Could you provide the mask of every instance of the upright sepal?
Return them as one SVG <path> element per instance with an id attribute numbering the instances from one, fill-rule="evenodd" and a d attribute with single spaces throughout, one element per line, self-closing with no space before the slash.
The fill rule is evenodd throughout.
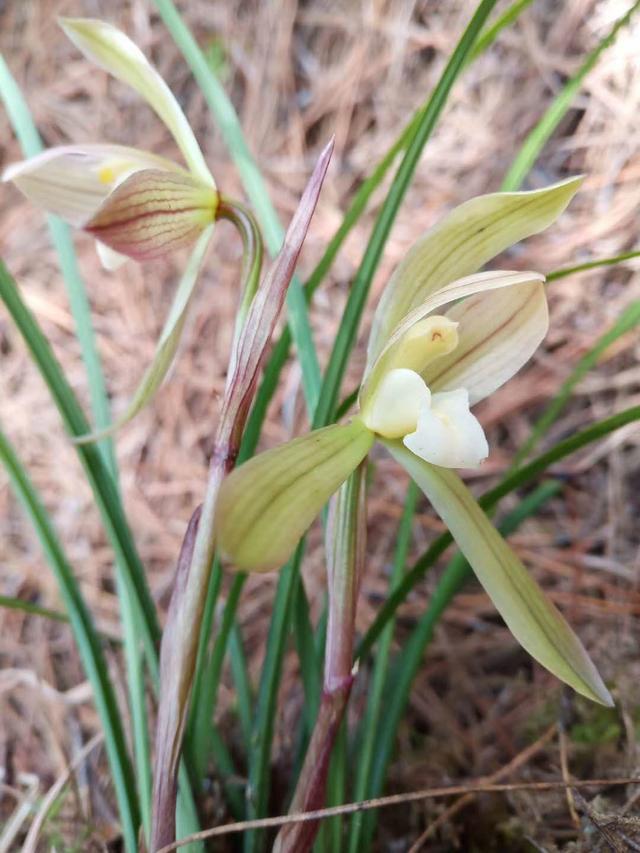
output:
<path id="1" fill-rule="evenodd" d="M 489 520 L 455 472 L 426 463 L 408 450 L 399 442 L 384 441 L 387 448 L 420 487 L 444 521 L 483 586 L 515 638 L 535 659 L 560 679 L 588 698 L 607 706 L 613 706 L 613 700 L 582 644 L 554 605 L 549 601 L 514 553 Z"/>
<path id="2" fill-rule="evenodd" d="M 165 82 L 134 42 L 116 27 L 100 20 L 77 18 L 64 18 L 59 20 L 64 32 L 85 56 L 118 79 L 130 86 L 144 98 L 165 124 L 174 137 L 194 175 L 211 186 L 215 186 L 213 178 L 204 160 L 202 153 L 186 118 L 174 96 Z"/>
<path id="3" fill-rule="evenodd" d="M 246 571 L 270 571 L 284 564 L 300 539 L 332 495 L 366 456 L 373 443 L 373 435 L 358 418 L 345 425 L 333 425 L 313 432 L 257 456 L 235 470 L 224 482 L 221 488 L 216 513 L 216 529 L 219 547 L 235 568 Z"/>
<path id="4" fill-rule="evenodd" d="M 393 330 L 406 314 L 448 283 L 476 272 L 491 259 L 513 244 L 546 228 L 563 212 L 580 186 L 582 179 L 578 177 L 533 192 L 499 193 L 473 198 L 453 210 L 414 244 L 398 267 L 387 285 L 377 308 L 369 341 L 368 366 L 374 362 L 386 344 Z"/>

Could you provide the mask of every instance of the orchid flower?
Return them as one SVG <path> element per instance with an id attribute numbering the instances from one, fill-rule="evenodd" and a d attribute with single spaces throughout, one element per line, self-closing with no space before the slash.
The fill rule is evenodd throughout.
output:
<path id="1" fill-rule="evenodd" d="M 492 194 L 472 199 L 452 211 L 412 247 L 387 284 L 376 311 L 369 342 L 367 366 L 359 395 L 359 412 L 346 423 L 328 426 L 258 455 L 235 470 L 223 483 L 217 509 L 217 538 L 222 553 L 240 571 L 269 571 L 282 565 L 326 502 L 364 459 L 376 441 L 384 445 L 421 488 L 443 520 L 516 639 L 537 660 L 580 693 L 609 706 L 611 696 L 577 637 L 488 519 L 453 469 L 478 467 L 489 454 L 486 436 L 471 407 L 498 389 L 526 363 L 547 333 L 548 315 L 543 276 L 535 272 L 475 272 L 511 244 L 546 228 L 562 213 L 582 182 L 578 177 L 534 192 Z"/>
<path id="2" fill-rule="evenodd" d="M 150 152 L 120 145 L 102 144 L 70 145 L 52 148 L 30 159 L 9 166 L 2 175 L 3 180 L 13 182 L 32 202 L 94 236 L 101 261 L 108 269 L 115 269 L 129 258 L 142 261 L 158 258 L 182 247 L 194 244 L 156 348 L 156 353 L 124 413 L 112 427 L 82 437 L 75 442 L 94 441 L 117 430 L 143 408 L 162 383 L 174 359 L 216 219 L 229 218 L 240 231 L 245 248 L 246 285 L 238 313 L 238 332 L 259 279 L 262 259 L 262 242 L 254 219 L 240 204 L 221 197 L 186 117 L 164 80 L 136 45 L 122 31 L 103 21 L 88 19 L 62 19 L 63 31 L 88 59 L 134 89 L 151 106 L 173 136 L 183 156 L 187 167 Z"/>
<path id="3" fill-rule="evenodd" d="M 217 189 L 188 121 L 166 83 L 140 50 L 126 35 L 110 24 L 93 19 L 62 19 L 61 25 L 65 33 L 87 58 L 132 88 L 146 100 L 171 133 L 182 153 L 188 168 L 146 151 L 120 145 L 90 144 L 55 147 L 25 161 L 10 165 L 3 173 L 3 181 L 12 181 L 35 205 L 94 235 L 102 263 L 113 270 L 128 257 L 141 261 L 159 257 L 179 247 L 191 244 L 214 220 L 219 200 Z"/>

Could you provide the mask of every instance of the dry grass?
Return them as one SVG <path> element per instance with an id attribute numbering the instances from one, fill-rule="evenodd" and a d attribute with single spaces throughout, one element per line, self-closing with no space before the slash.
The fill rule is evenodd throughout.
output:
<path id="1" fill-rule="evenodd" d="M 470 0 L 448 2 L 257 3 L 188 1 L 184 14 L 202 43 L 221 46 L 225 81 L 283 219 L 290 215 L 318 146 L 335 131 L 336 153 L 305 251 L 301 272 L 309 271 L 338 224 L 351 194 L 434 84 L 474 5 Z M 513 544 L 576 627 L 614 690 L 619 710 L 604 719 L 570 695 L 561 704 L 569 770 L 577 775 L 638 772 L 636 732 L 640 723 L 638 545 L 640 434 L 630 427 L 563 466 L 567 484 L 561 495 L 513 538 Z M 568 74 L 628 5 L 629 0 L 570 0 L 562 5 L 539 0 L 457 86 L 393 230 L 375 286 L 376 294 L 409 244 L 449 206 L 497 186 L 516 149 Z M 405 790 L 495 772 L 558 717 L 560 687 L 517 649 L 478 588 L 469 587 L 448 612 L 416 684 L 391 774 L 391 790 Z M 127 511 L 159 605 L 164 608 L 185 523 L 203 491 L 207 453 L 229 349 L 240 247 L 222 224 L 180 361 L 156 402 L 117 438 Z M 180 98 L 225 192 L 240 194 L 239 183 L 195 84 L 148 1 L 15 0 L 0 5 L 0 47 L 22 86 L 47 144 L 110 140 L 175 154 L 165 131 L 125 88 L 88 67 L 55 27 L 56 14 L 104 16 L 124 27 L 153 59 Z M 584 258 L 621 252 L 637 245 L 640 183 L 640 19 L 604 57 L 530 178 L 537 185 L 571 172 L 586 172 L 585 188 L 557 227 L 514 251 L 509 264 L 545 271 Z M 67 627 L 0 610 L 0 766 L 4 772 L 2 814 L 6 819 L 31 784 L 44 794 L 99 726 Z M 101 630 L 119 632 L 112 560 L 86 483 L 49 397 L 6 313 L 0 312 L 0 417 L 47 503 Z M 559 280 L 551 289 L 552 326 L 546 344 L 529 367 L 480 413 L 493 438 L 492 457 L 478 480 L 484 485 L 507 465 L 535 415 L 590 344 L 639 293 L 638 264 Z M 102 273 L 88 238 L 76 238 L 115 412 L 121 411 L 154 347 L 180 263 L 129 266 L 116 277 Z M 42 217 L 8 187 L 0 192 L 0 250 L 80 395 L 86 400 L 86 385 L 65 293 Z M 563 794 L 484 797 L 439 830 L 433 850 L 469 849 L 524 850 L 526 835 L 547 850 L 601 849 L 597 830 L 577 833 Z M 36 541 L 0 471 L 0 585 L 2 592 L 60 608 L 56 588 Z M 581 386 L 551 440 L 640 400 L 638 336 L 628 335 Z M 99 748 L 83 762 L 56 818 L 44 828 L 50 846 L 57 834 L 84 849 L 102 849 L 115 823 Z M 370 509 L 370 557 L 359 610 L 359 628 L 367 628 L 383 596 L 406 482 L 389 459 L 380 457 Z M 370 212 L 352 234 L 314 304 L 312 318 L 319 351 L 326 357 L 373 220 Z M 242 621 L 252 675 L 259 672 L 275 577 L 252 579 L 244 597 Z M 284 439 L 304 426 L 299 369 L 292 363 L 276 397 L 263 436 L 267 445 Z M 382 814 L 378 850 L 404 850 L 443 807 L 427 803 Z M 299 713 L 301 689 L 292 653 L 282 691 L 277 766 L 288 767 L 291 727 Z M 323 595 L 323 555 L 316 535 L 305 565 L 307 589 L 316 611 Z M 524 771 L 542 779 L 560 777 L 561 753 L 556 739 Z M 399 642 L 426 604 L 431 579 L 401 608 Z M 414 530 L 416 556 L 439 527 L 424 505 Z M 0 166 L 21 156 L 4 117 L 0 114 Z M 353 714 L 362 710 L 368 679 L 363 670 L 354 693 Z M 219 704 L 223 726 L 233 698 L 229 681 Z M 123 690 L 119 661 L 112 657 L 114 678 Z M 599 811 L 624 806 L 624 795 Z M 354 379 L 363 359 L 354 358 Z"/>

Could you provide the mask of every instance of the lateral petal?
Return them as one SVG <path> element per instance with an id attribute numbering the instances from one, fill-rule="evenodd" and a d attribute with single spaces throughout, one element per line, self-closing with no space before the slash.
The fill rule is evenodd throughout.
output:
<path id="1" fill-rule="evenodd" d="M 397 355 L 402 349 L 404 341 L 412 328 L 430 314 L 440 309 L 445 305 L 478 294 L 506 288 L 512 288 L 544 282 L 544 277 L 537 272 L 487 271 L 462 278 L 440 289 L 432 294 L 417 308 L 404 317 L 391 335 L 387 343 L 374 363 L 370 366 L 360 393 L 360 400 L 365 401 L 373 394 L 382 376 L 396 365 Z M 449 357 L 441 353 L 433 365 L 434 371 L 441 360 Z M 445 318 L 455 320 L 455 316 L 448 311 Z M 452 356 L 457 352 L 458 346 L 452 350 Z"/>
<path id="2" fill-rule="evenodd" d="M 421 460 L 398 442 L 384 441 L 385 445 L 423 491 L 445 523 L 511 632 L 525 650 L 557 677 L 591 700 L 607 706 L 613 706 L 613 699 L 580 641 L 558 610 L 546 596 L 487 517 L 456 473 L 450 470 L 433 466 Z"/>
<path id="3" fill-rule="evenodd" d="M 60 23 L 66 35 L 87 58 L 118 79 L 130 86 L 144 98 L 168 128 L 181 150 L 193 174 L 212 187 L 215 183 L 188 122 L 173 94 L 163 79 L 132 40 L 116 27 L 100 20 L 84 18 L 63 18 Z"/>
<path id="4" fill-rule="evenodd" d="M 476 294 L 453 306 L 447 311 L 447 316 L 458 323 L 458 345 L 454 350 L 427 366 L 422 375 L 432 391 L 447 391 L 462 387 L 468 389 L 470 406 L 485 398 L 507 381 L 528 361 L 544 338 L 548 328 L 548 310 L 544 284 L 534 281 L 496 291 Z"/>
<path id="5" fill-rule="evenodd" d="M 134 174 L 112 192 L 95 214 L 83 227 L 97 239 L 115 251 L 139 261 L 160 257 L 179 248 L 193 243 L 206 227 L 213 223 L 218 201 L 217 192 L 186 174 L 147 169 Z"/>
<path id="6" fill-rule="evenodd" d="M 217 504 L 216 531 L 220 549 L 237 570 L 263 572 L 276 569 L 285 563 L 308 528 L 332 495 L 366 456 L 374 441 L 374 436 L 358 418 L 345 425 L 334 425 L 320 429 L 256 456 L 232 472 L 222 484 Z"/>
<path id="7" fill-rule="evenodd" d="M 393 330 L 405 315 L 442 287 L 455 280 L 473 273 L 509 246 L 548 227 L 565 209 L 581 184 L 582 178 L 576 177 L 533 192 L 497 193 L 473 198 L 453 210 L 416 242 L 406 255 L 387 284 L 377 308 L 369 340 L 368 366 L 374 362 L 386 344 Z"/>
<path id="8" fill-rule="evenodd" d="M 149 169 L 180 173 L 185 172 L 171 161 L 148 152 L 129 147 L 114 145 L 88 145 L 54 147 L 26 160 L 12 164 L 5 169 L 2 175 L 2 181 L 11 181 L 32 202 L 50 213 L 56 214 L 73 226 L 79 227 L 92 217 L 116 186 L 137 171 Z"/>

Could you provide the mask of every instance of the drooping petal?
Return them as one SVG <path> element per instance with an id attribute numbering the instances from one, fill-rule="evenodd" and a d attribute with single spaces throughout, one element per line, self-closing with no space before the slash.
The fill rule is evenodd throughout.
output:
<path id="1" fill-rule="evenodd" d="M 185 171 L 171 161 L 148 152 L 124 146 L 98 144 L 55 147 L 27 160 L 12 164 L 2 173 L 2 181 L 12 181 L 30 201 L 50 213 L 56 214 L 73 226 L 79 227 L 92 217 L 117 185 L 136 172 L 145 169 L 163 170 L 180 174 Z"/>
<path id="2" fill-rule="evenodd" d="M 134 42 L 113 25 L 96 19 L 66 18 L 60 21 L 62 28 L 69 38 L 87 58 L 118 79 L 130 86 L 144 98 L 165 124 L 174 137 L 194 175 L 211 186 L 215 184 L 190 126 L 176 99 L 165 82 Z"/>
<path id="3" fill-rule="evenodd" d="M 582 178 L 573 178 L 534 192 L 499 193 L 477 197 L 466 202 L 449 213 L 411 248 L 388 283 L 378 305 L 369 341 L 368 366 L 374 362 L 386 344 L 393 330 L 405 315 L 423 302 L 440 288 L 457 279 L 472 274 L 509 246 L 548 227 L 565 209 L 582 182 Z"/>
<path id="4" fill-rule="evenodd" d="M 489 271 L 476 274 L 457 280 L 435 292 L 418 307 L 405 316 L 393 332 L 384 348 L 366 375 L 360 398 L 362 404 L 374 393 L 382 377 L 397 364 L 397 353 L 401 351 L 404 341 L 412 328 L 426 317 L 449 303 L 481 293 L 508 288 L 527 286 L 544 281 L 544 276 L 535 272 Z M 443 353 L 434 365 L 434 371 L 438 363 L 448 357 Z M 449 311 L 447 317 L 455 320 L 456 316 Z M 451 351 L 454 355 L 459 347 Z"/>
<path id="5" fill-rule="evenodd" d="M 530 358 L 545 336 L 548 328 L 548 309 L 544 285 L 539 282 L 531 282 L 518 286 L 472 296 L 449 309 L 446 316 L 458 322 L 458 344 L 455 350 L 429 365 L 422 374 L 432 391 L 445 391 L 463 387 L 468 390 L 471 406 L 486 397 L 511 378 Z"/>
<path id="6" fill-rule="evenodd" d="M 374 436 L 358 418 L 345 425 L 333 425 L 313 432 L 257 456 L 235 470 L 224 482 L 220 490 L 217 508 L 216 529 L 220 549 L 236 569 L 247 571 L 268 571 L 279 568 L 292 553 L 296 545 L 331 496 L 365 457 L 373 444 Z"/>
<path id="7" fill-rule="evenodd" d="M 398 442 L 385 442 L 386 446 L 424 492 L 446 524 L 460 548 L 516 640 L 540 663 L 560 679 L 588 698 L 607 706 L 613 706 L 613 700 L 582 644 L 555 606 L 550 602 L 511 549 L 489 520 L 455 472 L 433 466 L 421 460 Z"/>
<path id="8" fill-rule="evenodd" d="M 415 430 L 420 412 L 424 405 L 429 408 L 431 397 L 430 391 L 419 374 L 413 370 L 403 368 L 391 369 L 383 378 L 374 395 L 362 410 L 362 419 L 370 430 L 387 438 L 399 438 Z"/>
<path id="9" fill-rule="evenodd" d="M 430 401 L 422 401 L 415 431 L 405 436 L 403 442 L 406 447 L 422 459 L 435 465 L 448 468 L 476 468 L 488 457 L 489 449 L 485 434 L 478 420 L 469 410 L 469 394 L 465 388 L 432 395 Z"/>
<path id="10" fill-rule="evenodd" d="M 117 431 L 139 413 L 153 397 L 165 378 L 177 352 L 193 294 L 197 283 L 198 277 L 213 230 L 211 225 L 200 237 L 189 259 L 178 288 L 157 345 L 153 360 L 144 375 L 133 397 L 124 414 L 109 428 L 73 439 L 75 444 L 82 444 L 97 441 Z"/>
<path id="11" fill-rule="evenodd" d="M 206 227 L 213 222 L 218 201 L 217 191 L 204 185 L 189 175 L 149 169 L 134 174 L 112 192 L 92 218 L 83 226 L 86 230 L 111 249 L 139 261 L 160 257 L 179 248 L 193 243 Z"/>

